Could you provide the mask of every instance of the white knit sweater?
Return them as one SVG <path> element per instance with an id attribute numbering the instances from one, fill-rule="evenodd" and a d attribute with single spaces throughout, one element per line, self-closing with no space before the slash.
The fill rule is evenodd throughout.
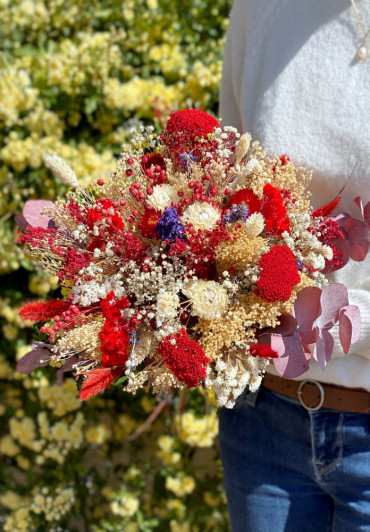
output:
<path id="1" fill-rule="evenodd" d="M 365 203 L 370 200 L 370 60 L 366 63 L 359 63 L 354 59 L 363 35 L 349 0 L 235 0 L 232 11 L 225 49 L 220 113 L 223 126 L 231 125 L 249 133 L 265 147 L 279 155 L 288 154 L 292 160 L 314 171 L 311 187 L 313 205 L 317 207 L 333 200 L 352 173 L 351 179 L 341 195 L 343 199 L 337 212 L 347 212 L 360 219 L 359 212 L 352 200 L 360 194 Z M 365 388 L 370 391 L 370 255 L 365 262 L 358 263 L 352 262 L 330 277 L 331 281 L 341 282 L 349 288 L 350 302 L 360 308 L 362 325 L 360 341 L 353 346 L 346 357 L 337 345 L 333 357 L 324 372 L 312 359 L 309 372 L 299 377 L 313 379 L 345 386 Z M 370 2 L 366 0 L 355 0 L 366 29 L 370 28 Z M 276 372 L 271 365 L 269 371 Z"/>

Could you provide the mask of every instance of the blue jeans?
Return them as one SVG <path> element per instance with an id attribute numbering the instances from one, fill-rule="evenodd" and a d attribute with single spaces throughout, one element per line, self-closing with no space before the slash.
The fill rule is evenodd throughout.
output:
<path id="1" fill-rule="evenodd" d="M 220 445 L 224 474 L 224 479 L 232 528 L 232 532 L 349 532 L 370 531 L 370 415 L 346 413 L 340 411 L 324 409 L 314 412 L 308 412 L 295 400 L 261 387 L 258 396 L 249 396 L 239 408 L 220 410 Z"/>

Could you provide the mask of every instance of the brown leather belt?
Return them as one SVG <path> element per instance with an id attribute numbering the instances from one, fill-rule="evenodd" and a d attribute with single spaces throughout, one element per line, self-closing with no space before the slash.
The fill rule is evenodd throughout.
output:
<path id="1" fill-rule="evenodd" d="M 352 389 L 310 380 L 297 381 L 280 377 L 266 373 L 262 383 L 264 387 L 276 392 L 290 397 L 299 400 L 302 406 L 307 410 L 314 411 L 324 408 L 339 410 L 349 412 L 370 414 L 370 393 L 362 389 Z"/>

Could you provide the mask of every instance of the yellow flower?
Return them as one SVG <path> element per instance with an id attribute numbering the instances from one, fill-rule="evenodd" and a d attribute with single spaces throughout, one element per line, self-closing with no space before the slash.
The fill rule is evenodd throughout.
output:
<path id="1" fill-rule="evenodd" d="M 170 532 L 191 532 L 190 530 L 190 526 L 188 523 L 184 522 L 179 522 L 175 520 L 171 520 L 170 523 Z"/>
<path id="2" fill-rule="evenodd" d="M 173 492 L 176 496 L 180 497 L 191 493 L 194 489 L 196 485 L 193 477 L 187 476 L 182 478 L 176 477 L 166 477 L 166 489 Z"/>
<path id="3" fill-rule="evenodd" d="M 8 341 L 12 341 L 17 338 L 19 331 L 18 327 L 15 326 L 10 324 L 4 324 L 2 327 L 3 332 L 4 336 Z"/>
<path id="4" fill-rule="evenodd" d="M 0 359 L 0 378 L 2 379 L 6 379 L 10 380 L 12 378 L 13 374 L 13 370 L 9 363 L 5 360 L 5 358 L 1 356 Z"/>
<path id="5" fill-rule="evenodd" d="M 51 429 L 51 437 L 56 441 L 63 441 L 68 439 L 68 428 L 67 424 L 62 421 L 55 423 L 53 427 Z"/>
<path id="6" fill-rule="evenodd" d="M 146 413 L 151 413 L 153 410 L 155 406 L 155 403 L 152 398 L 148 397 L 149 396 L 144 396 L 141 400 L 140 402 L 141 406 Z"/>
<path id="7" fill-rule="evenodd" d="M 115 437 L 116 439 L 120 439 L 126 437 L 134 431 L 137 425 L 135 420 L 131 418 L 128 414 L 121 414 L 118 418 L 118 423 L 114 428 Z"/>
<path id="8" fill-rule="evenodd" d="M 111 437 L 111 430 L 107 426 L 103 424 L 99 424 L 99 425 L 92 427 L 86 430 L 85 435 L 86 440 L 90 443 L 96 444 L 97 445 L 101 445 Z"/>
<path id="9" fill-rule="evenodd" d="M 32 350 L 32 345 L 28 344 L 26 345 L 22 345 L 17 348 L 16 355 L 16 360 L 18 361 L 26 354 Z"/>
<path id="10" fill-rule="evenodd" d="M 19 446 L 18 446 L 10 435 L 5 435 L 0 441 L 0 451 L 1 453 L 11 457 L 15 457 L 20 451 L 20 450 Z"/>
<path id="11" fill-rule="evenodd" d="M 172 451 L 174 443 L 174 438 L 171 436 L 165 435 L 163 435 L 158 438 L 157 443 L 161 450 L 167 452 L 168 452 Z"/>
<path id="12" fill-rule="evenodd" d="M 135 514 L 139 507 L 139 500 L 131 494 L 127 493 L 119 500 L 114 500 L 110 505 L 112 513 L 119 516 L 124 517 L 131 517 Z"/>
<path id="13" fill-rule="evenodd" d="M 178 416 L 175 417 L 175 423 L 177 427 L 179 436 L 181 440 L 190 445 L 196 447 L 211 447 L 218 433 L 218 418 L 216 412 L 211 412 L 210 415 L 199 418 L 194 416 L 193 412 L 190 411 L 185 413 L 182 417 Z"/>
<path id="14" fill-rule="evenodd" d="M 6 491 L 4 494 L 0 495 L 0 503 L 7 508 L 12 509 L 10 510 L 15 510 L 21 506 L 22 504 L 22 498 L 15 492 L 10 491 Z"/>
<path id="15" fill-rule="evenodd" d="M 17 464 L 21 469 L 25 470 L 25 471 L 29 469 L 31 464 L 30 463 L 29 459 L 21 455 L 18 455 L 16 458 Z"/>
<path id="16" fill-rule="evenodd" d="M 209 506 L 214 507 L 216 507 L 220 505 L 220 501 L 219 497 L 212 494 L 211 492 L 207 491 L 205 493 L 204 491 L 203 498 L 204 502 Z"/>

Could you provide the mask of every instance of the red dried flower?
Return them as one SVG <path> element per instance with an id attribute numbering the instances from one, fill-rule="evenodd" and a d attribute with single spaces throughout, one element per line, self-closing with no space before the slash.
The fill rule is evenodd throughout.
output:
<path id="1" fill-rule="evenodd" d="M 261 275 L 256 284 L 255 294 L 262 299 L 269 302 L 279 301 L 286 302 L 291 296 L 293 287 L 300 282 L 300 278 L 294 256 L 291 250 L 285 245 L 275 245 L 267 253 L 262 256 L 259 266 Z"/>
<path id="2" fill-rule="evenodd" d="M 334 210 L 339 204 L 341 200 L 341 197 L 338 197 L 333 200 L 325 205 L 318 208 L 312 212 L 312 216 L 315 217 L 321 216 L 323 217 L 327 216 L 333 212 Z"/>
<path id="3" fill-rule="evenodd" d="M 162 215 L 161 211 L 151 208 L 146 208 L 144 214 L 140 217 L 139 228 L 143 236 L 147 237 L 152 238 L 156 236 L 154 230 L 160 219 Z"/>
<path id="4" fill-rule="evenodd" d="M 194 156 L 199 158 L 204 152 L 212 150 L 212 144 L 202 144 L 202 153 L 195 149 L 200 145 L 195 138 L 207 138 L 208 134 L 213 132 L 214 128 L 220 127 L 219 122 L 213 117 L 204 111 L 200 110 L 192 109 L 190 110 L 181 110 L 172 114 L 169 119 L 165 130 L 161 136 L 162 140 L 173 157 L 178 157 L 180 153 L 186 153 L 195 148 Z"/>
<path id="5" fill-rule="evenodd" d="M 290 232 L 290 220 L 287 215 L 287 210 L 284 204 L 284 199 L 279 189 L 268 183 L 264 186 L 263 193 L 263 198 L 260 205 L 260 211 L 263 215 L 265 219 L 266 229 L 266 233 L 270 233 L 278 235 L 285 231 Z"/>
<path id="6" fill-rule="evenodd" d="M 260 201 L 256 195 L 252 190 L 246 188 L 240 190 L 233 194 L 230 200 L 230 205 L 239 205 L 243 203 L 247 205 L 249 209 L 249 215 L 259 211 L 260 205 Z"/>
<path id="7" fill-rule="evenodd" d="M 111 383 L 123 374 L 126 367 L 122 366 L 111 368 L 98 368 L 87 373 L 87 376 L 82 385 L 80 392 L 80 399 L 83 401 L 88 399 L 92 396 L 95 395 L 109 387 Z"/>
<path id="8" fill-rule="evenodd" d="M 60 314 L 68 308 L 69 304 L 68 300 L 48 300 L 50 301 L 32 302 L 28 303 L 23 306 L 19 311 L 20 317 L 24 320 L 29 320 L 35 322 L 47 321 Z"/>
<path id="9" fill-rule="evenodd" d="M 60 280 L 74 281 L 78 273 L 81 269 L 86 268 L 90 264 L 91 260 L 91 256 L 83 252 L 79 252 L 72 248 L 65 249 L 61 248 L 54 248 L 54 246 L 50 246 L 50 249 L 62 258 L 64 263 L 63 268 L 56 273 Z"/>
<path id="10" fill-rule="evenodd" d="M 129 334 L 127 324 L 122 318 L 120 310 L 129 307 L 129 301 L 125 298 L 119 300 L 115 300 L 114 292 L 111 291 L 106 298 L 100 301 L 100 307 L 105 319 L 103 331 L 98 334 L 101 340 L 102 362 L 104 367 L 108 367 L 122 365 L 126 362 L 128 357 L 127 352 L 127 348 L 129 344 Z"/>
<path id="11" fill-rule="evenodd" d="M 157 153 L 150 153 L 142 157 L 141 162 L 141 166 L 143 170 L 150 169 L 152 165 L 156 166 L 160 166 L 164 171 L 166 168 L 166 166 L 164 158 L 161 154 Z"/>
<path id="12" fill-rule="evenodd" d="M 185 260 L 189 270 L 193 270 L 198 278 L 211 280 L 216 278 L 217 273 L 216 266 L 215 252 L 220 242 L 230 239 L 230 235 L 225 226 L 220 225 L 217 229 L 201 231 L 195 231 L 189 228 L 188 233 L 188 240 L 184 242 L 177 239 L 171 246 L 169 254 L 178 256 L 182 255 Z"/>
<path id="13" fill-rule="evenodd" d="M 195 109 L 188 110 L 182 110 L 172 113 L 167 123 L 165 131 L 165 135 L 177 134 L 180 133 L 188 135 L 189 140 L 193 140 L 195 136 L 202 137 L 206 137 L 208 134 L 213 132 L 214 128 L 220 127 L 219 122 L 209 114 L 204 111 Z"/>
<path id="14" fill-rule="evenodd" d="M 250 347 L 250 354 L 255 357 L 258 356 L 264 358 L 277 358 L 279 357 L 278 353 L 274 350 L 268 345 L 253 345 L 251 346 Z"/>
<path id="15" fill-rule="evenodd" d="M 158 352 L 163 358 L 166 365 L 180 381 L 184 382 L 189 388 L 198 386 L 202 380 L 206 377 L 206 368 L 211 359 L 206 357 L 203 349 L 196 341 L 190 340 L 186 331 L 183 327 L 179 333 L 171 335 L 165 338 L 159 343 Z M 173 346 L 171 340 L 177 341 Z"/>

